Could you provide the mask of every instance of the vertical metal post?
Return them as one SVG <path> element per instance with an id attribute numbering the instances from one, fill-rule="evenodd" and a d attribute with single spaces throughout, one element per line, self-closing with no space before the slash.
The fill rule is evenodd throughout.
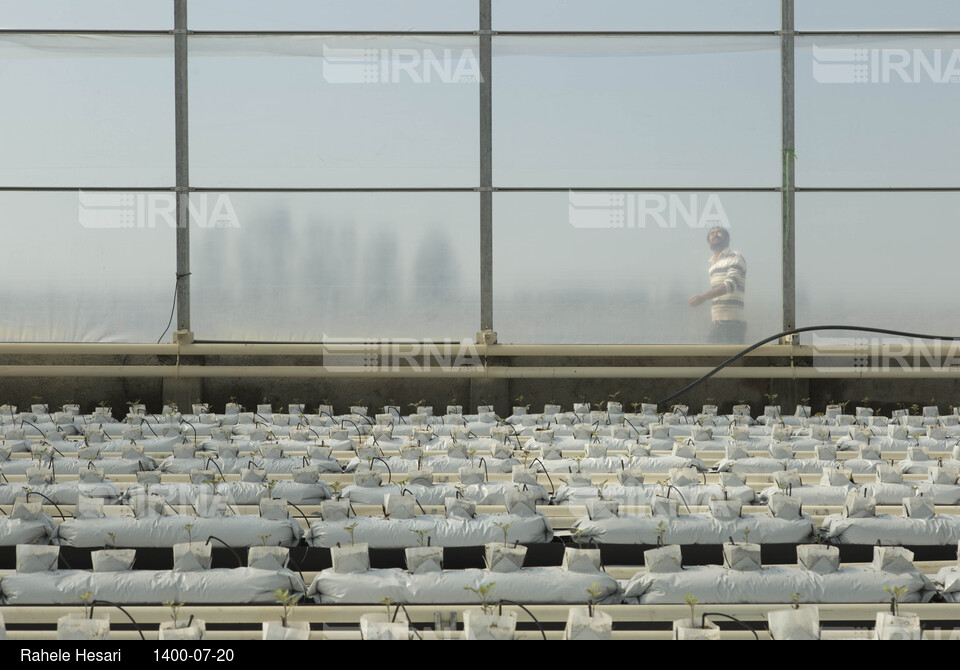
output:
<path id="1" fill-rule="evenodd" d="M 794 38 L 794 0 L 782 0 L 781 53 L 782 85 L 782 270 L 783 330 L 788 330 L 796 327 L 795 229 L 795 133 Z"/>
<path id="2" fill-rule="evenodd" d="M 187 0 L 174 0 L 175 126 L 176 158 L 176 227 L 177 319 L 177 331 L 190 331 L 190 264 L 189 241 L 189 169 L 188 146 L 188 69 Z"/>
<path id="3" fill-rule="evenodd" d="M 481 79 L 479 84 L 480 156 L 480 309 L 480 332 L 477 340 L 487 343 L 495 342 L 496 335 L 493 331 L 493 267 L 492 192 L 493 188 L 492 169 L 492 25 L 491 9 L 492 0 L 479 0 L 479 60 Z"/>

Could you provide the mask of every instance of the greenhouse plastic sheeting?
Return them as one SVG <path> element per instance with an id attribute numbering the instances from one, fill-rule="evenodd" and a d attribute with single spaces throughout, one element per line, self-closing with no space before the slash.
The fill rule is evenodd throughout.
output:
<path id="1" fill-rule="evenodd" d="M 940 516 L 924 519 L 879 514 L 875 517 L 846 519 L 839 515 L 830 515 L 824 518 L 822 528 L 826 539 L 836 544 L 875 545 L 879 542 L 885 544 L 928 546 L 956 545 L 960 539 L 960 516 Z"/>
<path id="2" fill-rule="evenodd" d="M 802 474 L 821 474 L 824 468 L 835 468 L 839 465 L 845 468 L 849 468 L 856 474 L 872 473 L 877 465 L 883 461 L 864 461 L 857 459 L 853 459 L 845 461 L 831 461 L 809 458 L 776 459 L 761 457 L 750 457 L 741 459 L 721 459 L 714 468 L 719 472 L 732 472 L 740 474 L 755 474 L 772 473 L 784 470 L 795 469 Z"/>
<path id="3" fill-rule="evenodd" d="M 176 458 L 171 456 L 163 460 L 159 467 L 161 472 L 169 474 L 188 474 L 195 469 L 211 469 L 224 474 L 239 474 L 242 469 L 250 467 L 266 469 L 267 474 L 291 474 L 293 467 L 303 467 L 303 457 L 294 457 L 278 459 L 264 459 L 257 457 L 219 458 Z M 339 463 L 336 459 L 332 458 L 328 460 L 311 459 L 309 465 L 318 467 L 320 473 L 338 473 L 342 471 Z M 271 467 L 280 469 L 270 469 Z"/>
<path id="4" fill-rule="evenodd" d="M 960 505 L 960 485 L 932 484 L 928 482 L 913 482 L 904 484 L 890 483 L 866 483 L 861 486 L 862 494 L 875 498 L 878 505 L 900 505 L 904 498 L 913 497 L 918 494 L 927 497 L 932 497 L 936 505 Z M 913 487 L 917 489 L 915 494 Z"/>
<path id="5" fill-rule="evenodd" d="M 586 604 L 588 600 L 587 588 L 598 588 L 601 592 L 597 599 L 600 604 L 618 604 L 621 600 L 618 582 L 604 572 L 586 573 L 568 572 L 556 567 L 548 568 L 526 568 L 512 573 L 496 573 L 475 569 L 426 573 L 417 575 L 398 569 L 381 569 L 358 573 L 343 574 L 327 569 L 317 575 L 307 593 L 321 604 L 380 604 L 384 598 L 390 598 L 394 603 L 460 605 L 480 604 L 477 595 L 466 590 L 496 583 L 488 597 L 492 603 L 502 598 L 523 604 Z"/>
<path id="6" fill-rule="evenodd" d="M 187 516 L 174 516 L 140 519 L 125 517 L 107 517 L 95 519 L 69 520 L 61 523 L 51 541 L 52 544 L 78 547 L 102 547 L 114 545 L 118 547 L 171 547 L 175 544 L 186 542 L 192 537 L 193 541 L 206 542 L 212 534 L 231 547 L 248 547 L 262 544 L 259 535 L 270 535 L 269 544 L 291 547 L 296 546 L 303 535 L 302 527 L 295 519 L 271 520 L 251 515 L 238 515 L 226 517 L 206 518 Z M 211 543 L 217 547 L 223 545 L 215 540 Z M 192 525 L 189 534 L 184 527 L 188 525 Z"/>
<path id="7" fill-rule="evenodd" d="M 686 514 L 675 517 L 614 517 L 592 520 L 585 518 L 580 519 L 571 526 L 572 531 L 582 531 L 583 541 L 595 541 L 601 544 L 656 544 L 659 524 L 663 523 L 664 543 L 686 545 L 697 544 L 716 545 L 724 543 L 731 537 L 738 541 L 744 540 L 743 530 L 750 528 L 749 540 L 760 544 L 803 543 L 811 539 L 815 530 L 813 520 L 807 515 L 795 520 L 781 519 L 763 514 L 746 514 L 741 518 L 721 520 L 709 515 L 699 514 Z"/>
<path id="8" fill-rule="evenodd" d="M 625 456 L 610 456 L 599 458 L 582 458 L 579 463 L 572 459 L 547 459 L 541 461 L 550 474 L 583 472 L 588 473 L 614 473 L 618 470 L 626 468 L 640 467 L 644 472 L 667 472 L 672 468 L 694 467 L 701 471 L 706 469 L 702 461 L 694 458 L 681 458 L 670 456 L 659 456 L 631 457 Z"/>
<path id="9" fill-rule="evenodd" d="M 0 517 L 0 546 L 14 546 L 22 544 L 48 544 L 51 536 L 55 533 L 57 526 L 56 522 L 49 515 L 41 514 L 36 520 L 14 519 L 7 517 Z"/>
<path id="10" fill-rule="evenodd" d="M 617 501 L 624 505 L 649 505 L 652 498 L 656 496 L 666 496 L 668 491 L 662 490 L 657 484 L 646 484 L 642 486 L 624 486 L 616 484 L 607 484 L 603 489 L 603 499 Z M 724 498 L 724 490 L 718 485 L 681 486 L 669 489 L 670 496 L 678 500 L 677 493 L 691 506 L 708 504 L 711 500 Z M 563 485 L 558 487 L 554 496 L 554 504 L 583 505 L 587 500 L 598 499 L 598 486 L 575 486 Z M 726 487 L 726 499 L 738 499 L 747 504 L 755 502 L 756 496 L 754 489 L 748 486 Z"/>
<path id="11" fill-rule="evenodd" d="M 272 497 L 285 499 L 290 503 L 296 505 L 319 505 L 322 501 L 332 497 L 332 491 L 326 483 L 320 482 L 313 484 L 307 484 L 284 480 L 278 480 L 274 486 Z M 217 494 L 224 495 L 230 503 L 240 505 L 257 505 L 262 498 L 271 497 L 266 486 L 255 482 L 227 482 L 218 484 L 216 489 Z"/>
<path id="12" fill-rule="evenodd" d="M 352 539 L 357 543 L 366 543 L 375 548 L 401 548 L 418 546 L 418 535 L 414 530 L 430 530 L 426 536 L 431 542 L 431 546 L 461 547 L 482 545 L 489 542 L 503 541 L 503 530 L 494 523 L 511 524 L 507 532 L 507 538 L 510 543 L 539 544 L 551 542 L 553 535 L 553 530 L 547 518 L 539 514 L 531 517 L 521 517 L 513 515 L 476 515 L 473 519 L 449 518 L 433 515 L 418 516 L 411 519 L 386 519 L 371 517 L 352 517 L 348 520 L 322 521 L 313 522 L 305 536 L 308 545 L 314 547 L 331 547 L 351 544 L 351 535 L 344 526 L 356 524 Z"/>
<path id="13" fill-rule="evenodd" d="M 507 482 L 487 482 L 481 485 L 477 484 L 462 487 L 462 497 L 482 505 L 505 505 L 505 493 L 517 491 L 513 483 Z M 413 494 L 421 505 L 444 505 L 446 498 L 457 497 L 459 484 L 449 483 L 438 483 L 430 486 L 422 485 L 403 485 L 403 489 Z M 383 505 L 385 495 L 400 495 L 401 487 L 394 485 L 384 485 L 377 487 L 365 487 L 350 485 L 343 489 L 342 496 L 354 504 Z M 528 484 L 520 488 L 526 491 L 533 492 L 538 503 L 548 501 L 551 497 L 544 486 Z"/>
<path id="14" fill-rule="evenodd" d="M 387 467 L 381 460 L 374 460 L 371 464 L 374 470 L 386 472 L 388 467 L 393 474 L 405 473 L 427 467 L 433 468 L 435 473 L 450 474 L 458 474 L 460 467 L 474 467 L 480 465 L 479 458 L 474 460 L 466 459 L 451 458 L 445 455 L 425 455 L 420 461 L 413 459 L 405 459 L 393 456 L 386 458 Z M 514 458 L 506 459 L 485 458 L 487 473 L 511 473 L 514 465 L 519 465 L 520 461 Z M 344 472 L 353 472 L 358 469 L 367 470 L 367 461 L 356 457 L 351 459 L 344 468 Z"/>
<path id="15" fill-rule="evenodd" d="M 848 486 L 836 486 L 808 485 L 794 486 L 789 490 L 789 495 L 800 500 L 806 506 L 818 505 L 824 506 L 833 505 L 842 505 L 850 491 L 856 486 L 852 483 Z M 780 495 L 784 493 L 778 486 L 769 486 L 760 491 L 759 497 L 763 502 L 775 495 Z"/>
<path id="16" fill-rule="evenodd" d="M 276 604 L 275 590 L 287 590 L 294 594 L 304 593 L 306 589 L 300 576 L 288 570 L 268 570 L 244 567 L 232 569 L 216 569 L 192 572 L 139 570 L 97 573 L 88 571 L 70 570 L 9 575 L 0 580 L 0 590 L 5 605 L 81 605 L 81 594 L 90 591 L 98 601 L 107 601 L 123 605 L 138 604 L 158 605 L 170 601 L 191 605 L 204 604 Z"/>
<path id="17" fill-rule="evenodd" d="M 194 504 L 199 494 L 214 494 L 223 496 L 226 502 L 232 505 L 257 505 L 261 499 L 271 497 L 266 482 L 221 482 L 213 488 L 207 484 L 173 483 L 154 484 L 149 487 L 149 493 L 163 497 L 170 505 L 183 505 Z M 331 491 L 325 483 L 303 484 L 285 480 L 277 480 L 274 486 L 272 497 L 282 498 L 295 505 L 315 505 L 331 497 Z M 139 484 L 132 484 L 125 490 L 123 498 L 127 505 L 133 498 L 148 493 L 147 487 Z"/>
<path id="18" fill-rule="evenodd" d="M 149 456 L 145 456 L 139 459 L 105 458 L 89 460 L 74 458 L 62 458 L 46 459 L 42 460 L 42 467 L 53 469 L 56 475 L 77 475 L 81 470 L 90 468 L 103 470 L 105 475 L 132 474 L 142 470 L 153 470 L 157 468 L 157 462 Z M 17 459 L 3 462 L 2 467 L 3 473 L 9 475 L 14 474 L 21 475 L 25 474 L 27 469 L 38 466 L 38 461 L 29 459 Z"/>
<path id="19" fill-rule="evenodd" d="M 171 453 L 175 445 L 185 444 L 189 442 L 185 437 L 181 436 L 155 437 L 146 437 L 135 440 L 135 444 L 142 447 L 146 453 Z M 104 453 L 118 453 L 122 451 L 123 446 L 131 444 L 129 440 L 107 440 L 96 445 Z M 77 446 L 83 446 L 83 443 L 72 443 L 75 450 Z M 150 434 L 148 429 L 144 429 L 145 433 Z"/>
<path id="20" fill-rule="evenodd" d="M 39 501 L 45 504 L 68 505 L 76 505 L 80 494 L 93 498 L 101 499 L 106 504 L 112 504 L 117 502 L 121 496 L 120 490 L 114 483 L 107 481 L 91 484 L 73 481 L 41 485 L 28 485 L 24 483 L 6 483 L 0 484 L 0 504 L 13 504 L 17 498 L 27 497 L 27 490 L 40 494 L 50 500 L 35 496 L 30 496 L 30 500 L 34 502 Z"/>
<path id="21" fill-rule="evenodd" d="M 960 603 L 960 567 L 956 566 L 948 566 L 940 570 L 932 580 L 937 587 L 940 596 L 945 602 L 952 603 Z"/>
<path id="22" fill-rule="evenodd" d="M 935 593 L 933 584 L 920 572 L 891 573 L 878 571 L 871 567 L 842 567 L 836 573 L 820 574 L 796 567 L 766 567 L 759 571 L 740 572 L 718 566 L 686 567 L 682 572 L 662 573 L 639 572 L 629 581 L 624 590 L 625 601 L 643 604 L 683 604 L 686 594 L 695 594 L 700 604 L 750 604 L 791 603 L 791 593 L 801 594 L 801 603 L 888 603 L 891 595 L 883 588 L 894 585 L 906 587 L 906 593 L 900 599 L 900 603 L 915 603 L 928 602 Z"/>
<path id="23" fill-rule="evenodd" d="M 927 474 L 929 468 L 941 465 L 947 467 L 953 467 L 960 468 L 960 461 L 953 459 L 943 459 L 941 464 L 935 457 L 924 461 L 917 461 L 906 458 L 897 463 L 902 474 Z"/>

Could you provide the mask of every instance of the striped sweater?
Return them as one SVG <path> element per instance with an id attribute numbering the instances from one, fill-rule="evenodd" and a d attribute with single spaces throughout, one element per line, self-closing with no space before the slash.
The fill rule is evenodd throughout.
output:
<path id="1" fill-rule="evenodd" d="M 709 270 L 711 289 L 723 285 L 726 289 L 726 293 L 717 297 L 713 298 L 711 308 L 711 319 L 716 322 L 727 321 L 744 321 L 744 296 L 746 273 L 746 264 L 742 254 L 726 248 L 715 261 L 711 256 Z"/>

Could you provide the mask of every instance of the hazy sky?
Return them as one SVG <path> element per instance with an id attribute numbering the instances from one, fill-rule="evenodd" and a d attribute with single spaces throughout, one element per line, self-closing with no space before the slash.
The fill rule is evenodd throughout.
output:
<path id="1" fill-rule="evenodd" d="M 479 181 L 477 40 L 468 36 L 386 37 L 203 37 L 190 39 L 190 148 L 192 185 L 225 190 L 194 202 L 198 217 L 191 236 L 193 327 L 200 339 L 316 340 L 322 337 L 472 337 L 479 325 L 479 197 L 474 193 L 239 194 L 234 187 L 370 187 L 475 188 Z M 774 36 L 694 37 L 541 37 L 500 35 L 493 40 L 494 184 L 502 187 L 648 188 L 601 202 L 575 193 L 499 193 L 494 195 L 494 327 L 507 342 L 699 342 L 708 328 L 708 308 L 689 309 L 686 298 L 707 289 L 705 228 L 720 219 L 747 260 L 748 338 L 774 333 L 780 327 L 780 199 L 778 193 L 712 192 L 712 187 L 778 187 L 781 177 L 779 38 Z M 0 35 L 0 186 L 167 187 L 174 184 L 173 41 L 169 36 Z M 799 187 L 956 186 L 960 136 L 953 131 L 960 88 L 960 37 L 803 36 L 796 40 L 796 176 Z M 168 322 L 174 287 L 174 230 L 167 224 L 164 195 L 95 200 L 71 192 L 0 192 L 6 253 L 4 276 L 13 292 L 0 319 L 0 340 L 156 341 Z M 797 301 L 800 326 L 838 320 L 867 325 L 960 332 L 950 293 L 958 193 L 854 193 L 797 194 Z M 314 1 L 190 0 L 190 26 L 196 30 L 296 30 L 471 31 L 477 28 L 477 0 L 360 0 Z M 626 1 L 493 0 L 495 30 L 777 30 L 780 3 L 769 0 Z M 170 30 L 172 0 L 0 0 L 0 28 Z M 797 30 L 960 29 L 960 2 L 797 0 Z M 865 82 L 842 80 L 859 65 Z M 672 186 L 704 189 L 694 193 L 668 191 Z"/>

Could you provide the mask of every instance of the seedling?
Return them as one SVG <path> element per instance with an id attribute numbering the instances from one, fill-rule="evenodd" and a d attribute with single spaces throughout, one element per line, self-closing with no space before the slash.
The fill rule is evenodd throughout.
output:
<path id="1" fill-rule="evenodd" d="M 745 527 L 743 531 L 744 540 L 744 544 L 749 543 L 749 538 L 751 531 L 750 527 Z"/>
<path id="2" fill-rule="evenodd" d="M 179 628 L 178 621 L 179 617 L 179 613 L 184 605 L 184 602 L 178 603 L 172 600 L 168 601 L 164 601 L 162 605 L 170 607 L 173 624 L 173 629 Z"/>
<path id="3" fill-rule="evenodd" d="M 351 545 L 355 544 L 354 539 L 354 533 L 357 526 L 359 525 L 358 522 L 354 522 L 354 523 L 344 527 L 344 528 L 350 535 Z"/>
<path id="4" fill-rule="evenodd" d="M 887 587 L 882 587 L 884 591 L 886 591 L 891 594 L 891 613 L 895 616 L 899 616 L 899 600 L 909 592 L 905 584 L 900 586 Z"/>
<path id="5" fill-rule="evenodd" d="M 428 529 L 422 529 L 424 530 L 416 529 L 410 531 L 414 533 L 418 536 L 418 546 L 422 547 L 426 546 L 427 537 L 431 531 L 435 529 L 430 528 Z"/>
<path id="6" fill-rule="evenodd" d="M 291 594 L 289 590 L 276 589 L 273 593 L 275 600 L 283 609 L 281 620 L 282 626 L 286 628 L 289 617 L 298 603 L 299 599 L 299 594 Z"/>
<path id="7" fill-rule="evenodd" d="M 190 523 L 192 524 L 187 524 L 183 526 L 183 529 L 187 532 L 188 536 L 188 542 L 192 543 L 192 531 L 194 527 L 194 524 Z"/>
<path id="8" fill-rule="evenodd" d="M 261 542 L 261 546 L 266 546 L 267 542 L 267 540 L 273 535 L 271 534 L 266 534 L 264 535 L 257 535 Z"/>
<path id="9" fill-rule="evenodd" d="M 385 606 L 386 610 L 387 621 L 389 621 L 391 617 L 391 607 L 393 603 L 392 599 L 388 597 L 380 598 L 380 602 Z"/>
<path id="10" fill-rule="evenodd" d="M 666 525 L 665 521 L 660 521 L 657 526 L 655 533 L 657 541 L 657 546 L 661 548 L 664 544 L 664 538 L 666 530 Z"/>
<path id="11" fill-rule="evenodd" d="M 486 615 L 492 615 L 494 608 L 493 604 L 489 602 L 490 594 L 497 582 L 492 582 L 478 588 L 470 587 L 464 587 L 464 589 L 477 595 L 481 602 L 481 610 Z"/>
<path id="12" fill-rule="evenodd" d="M 585 588 L 589 598 L 588 603 L 588 612 L 591 619 L 595 614 L 595 609 L 599 598 L 603 593 L 603 589 L 600 588 L 598 583 L 594 582 L 590 587 Z"/>
<path id="13" fill-rule="evenodd" d="M 84 619 L 92 619 L 92 607 L 93 593 L 88 590 L 80 595 L 79 597 L 82 602 L 84 606 Z"/>
<path id="14" fill-rule="evenodd" d="M 266 482 L 265 486 L 268 492 L 268 497 L 273 498 L 273 492 L 277 484 L 277 480 L 270 480 Z"/>
<path id="15" fill-rule="evenodd" d="M 699 628 L 696 624 L 695 615 L 695 608 L 699 601 L 694 595 L 688 593 L 684 597 L 684 601 L 690 608 L 690 625 L 694 628 Z"/>
<path id="16" fill-rule="evenodd" d="M 797 610 L 799 609 L 799 602 L 802 597 L 803 593 L 788 593 L 791 600 L 791 605 L 792 609 Z"/>
<path id="17" fill-rule="evenodd" d="M 115 549 L 116 547 L 116 541 L 117 537 L 115 532 L 108 532 L 107 535 L 109 539 L 109 547 Z"/>
<path id="18" fill-rule="evenodd" d="M 503 534 L 504 540 L 503 540 L 505 547 L 508 543 L 508 532 L 509 528 L 513 525 L 513 522 L 508 523 L 500 522 L 494 522 L 494 525 L 500 528 Z"/>

